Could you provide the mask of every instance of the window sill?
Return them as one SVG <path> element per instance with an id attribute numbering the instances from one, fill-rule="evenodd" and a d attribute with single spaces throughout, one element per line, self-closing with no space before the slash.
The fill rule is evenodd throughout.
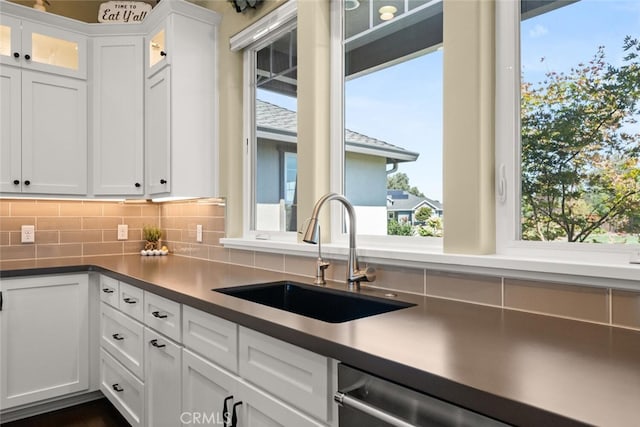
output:
<path id="1" fill-rule="evenodd" d="M 591 253 L 590 257 L 582 253 L 572 253 L 565 257 L 558 256 L 560 251 L 541 251 L 548 255 L 544 257 L 534 251 L 521 251 L 516 255 L 504 255 L 500 254 L 482 255 L 446 254 L 436 247 L 419 249 L 396 246 L 387 246 L 383 249 L 359 244 L 358 255 L 360 260 L 368 263 L 401 267 L 431 269 L 444 271 L 566 283 L 636 290 L 640 289 L 640 264 L 628 264 L 628 255 L 613 253 L 608 256 Z M 238 238 L 223 238 L 220 243 L 226 248 L 261 252 L 278 253 L 295 256 L 317 257 L 317 246 L 290 241 L 257 240 Z M 348 249 L 346 244 L 322 244 L 322 255 L 328 258 L 346 259 Z"/>

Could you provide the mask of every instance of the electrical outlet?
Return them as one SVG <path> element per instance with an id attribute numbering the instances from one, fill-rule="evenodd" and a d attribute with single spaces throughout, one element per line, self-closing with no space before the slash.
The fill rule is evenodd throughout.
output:
<path id="1" fill-rule="evenodd" d="M 21 242 L 24 243 L 34 243 L 35 241 L 35 226 L 33 225 L 22 225 L 21 230 Z"/>
<path id="2" fill-rule="evenodd" d="M 196 227 L 196 242 L 201 243 L 203 242 L 203 227 L 201 224 L 197 224 Z"/>
<path id="3" fill-rule="evenodd" d="M 128 225 L 126 224 L 120 224 L 118 225 L 117 234 L 117 239 L 120 240 L 127 240 L 128 238 Z"/>

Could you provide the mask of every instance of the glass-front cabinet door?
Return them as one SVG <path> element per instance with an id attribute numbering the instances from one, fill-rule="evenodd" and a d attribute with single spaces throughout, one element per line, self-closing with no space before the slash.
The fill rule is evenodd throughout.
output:
<path id="1" fill-rule="evenodd" d="M 20 20 L 6 16 L 0 16 L 0 63 L 5 63 L 15 65 L 19 65 L 19 58 L 21 50 L 20 43 Z"/>
<path id="2" fill-rule="evenodd" d="M 22 32 L 22 48 L 27 66 L 31 68 L 81 78 L 86 78 L 87 44 L 86 37 L 80 34 L 25 21 L 23 21 Z"/>
<path id="3" fill-rule="evenodd" d="M 149 78 L 166 65 L 170 64 L 170 56 L 171 54 L 169 45 L 170 39 L 171 17 L 168 17 L 164 22 L 153 30 L 147 39 L 146 58 L 146 77 Z"/>

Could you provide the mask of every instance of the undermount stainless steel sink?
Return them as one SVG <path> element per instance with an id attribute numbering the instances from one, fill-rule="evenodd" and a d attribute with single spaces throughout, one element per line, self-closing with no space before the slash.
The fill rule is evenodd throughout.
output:
<path id="1" fill-rule="evenodd" d="M 414 304 L 358 294 L 288 281 L 281 281 L 268 283 L 216 289 L 211 290 L 243 299 L 330 323 L 338 323 L 389 312 L 413 306 Z"/>

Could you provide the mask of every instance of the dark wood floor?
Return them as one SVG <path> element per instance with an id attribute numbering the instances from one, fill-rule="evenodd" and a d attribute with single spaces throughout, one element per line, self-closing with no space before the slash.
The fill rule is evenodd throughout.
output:
<path id="1" fill-rule="evenodd" d="M 111 404 L 106 398 L 98 400 L 48 413 L 16 421 L 1 424 L 2 427 L 131 427 L 128 423 Z"/>

